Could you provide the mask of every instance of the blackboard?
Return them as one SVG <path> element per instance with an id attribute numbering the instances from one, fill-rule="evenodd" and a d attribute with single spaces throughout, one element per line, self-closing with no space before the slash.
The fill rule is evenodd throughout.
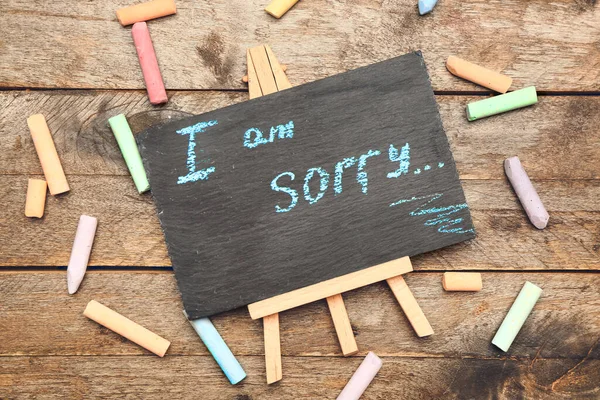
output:
<path id="1" fill-rule="evenodd" d="M 422 56 L 417 52 L 197 116 L 148 129 L 138 139 L 160 220 L 187 314 L 192 319 L 208 316 L 398 258 L 430 251 L 472 238 L 475 233 Z"/>

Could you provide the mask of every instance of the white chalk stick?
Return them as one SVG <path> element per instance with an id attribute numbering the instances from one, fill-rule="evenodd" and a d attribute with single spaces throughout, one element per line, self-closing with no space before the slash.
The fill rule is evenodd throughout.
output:
<path id="1" fill-rule="evenodd" d="M 68 293 L 73 294 L 77 291 L 85 275 L 94 239 L 97 226 L 97 219 L 83 214 L 80 218 L 67 270 Z"/>
<path id="2" fill-rule="evenodd" d="M 544 229 L 548 224 L 549 216 L 543 204 L 524 169 L 521 164 L 519 158 L 515 156 L 505 160 L 504 164 L 505 172 L 529 219 L 534 226 L 539 229 Z"/>
<path id="3" fill-rule="evenodd" d="M 337 400 L 358 400 L 362 395 L 376 375 L 382 366 L 382 360 L 370 351 L 337 398 Z"/>

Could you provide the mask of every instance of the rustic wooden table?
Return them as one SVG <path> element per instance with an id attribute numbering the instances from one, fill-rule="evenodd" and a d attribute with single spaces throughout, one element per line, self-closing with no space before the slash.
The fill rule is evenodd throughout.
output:
<path id="1" fill-rule="evenodd" d="M 278 399 L 335 398 L 368 350 L 381 356 L 385 365 L 365 394 L 364 399 L 600 398 L 600 9 L 595 0 L 441 0 L 431 16 L 419 17 L 415 0 L 303 0 L 279 21 L 262 11 L 268 0 L 177 1 L 178 15 L 148 23 L 171 100 L 165 107 L 149 105 L 129 30 L 118 25 L 114 11 L 131 0 L 71 1 L 1 0 L 0 9 L 0 398 Z M 248 372 L 246 381 L 231 387 L 180 311 L 182 306 L 151 197 L 137 194 L 106 119 L 125 112 L 135 133 L 157 122 L 203 112 L 248 99 L 241 77 L 245 74 L 245 48 L 269 43 L 281 61 L 287 65 L 291 83 L 297 85 L 419 49 L 423 51 L 478 234 L 477 240 L 414 258 L 415 272 L 405 277 L 437 334 L 427 339 L 417 339 L 386 284 L 376 284 L 344 295 L 360 350 L 359 355 L 343 359 L 325 301 L 281 313 L 283 381 L 266 386 L 261 323 L 239 310 L 214 317 L 214 323 Z M 537 106 L 472 123 L 466 122 L 465 104 L 489 94 L 486 90 L 451 76 L 445 69 L 444 60 L 452 53 L 513 76 L 513 89 L 536 84 L 541 96 Z M 25 120 L 34 112 L 46 115 L 72 189 L 66 196 L 48 197 L 45 218 L 31 221 L 23 215 L 27 179 L 42 173 Z M 94 298 L 173 341 L 163 360 L 83 317 L 82 310 Z M 548 228 L 540 232 L 530 225 L 503 173 L 502 160 L 519 155 L 552 216 Z M 542 297 L 508 353 L 501 353 L 489 343 L 512 301 L 527 279 L 545 289 Z M 68 296 L 65 272 L 78 219 L 82 212 L 99 218 L 99 227 L 87 275 L 77 295 Z M 445 293 L 441 286 L 441 270 L 482 270 L 485 290 L 475 294 Z"/>

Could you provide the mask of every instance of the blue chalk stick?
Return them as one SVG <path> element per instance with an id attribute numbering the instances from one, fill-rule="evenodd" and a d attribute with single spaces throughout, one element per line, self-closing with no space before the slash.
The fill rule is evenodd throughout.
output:
<path id="1" fill-rule="evenodd" d="M 247 375 L 231 351 L 214 326 L 208 318 L 202 318 L 195 320 L 190 320 L 191 324 L 222 370 L 233 386 L 243 380 Z"/>
<path id="2" fill-rule="evenodd" d="M 418 6 L 420 15 L 424 15 L 430 13 L 433 9 L 437 3 L 437 0 L 419 0 L 418 2 Z"/>

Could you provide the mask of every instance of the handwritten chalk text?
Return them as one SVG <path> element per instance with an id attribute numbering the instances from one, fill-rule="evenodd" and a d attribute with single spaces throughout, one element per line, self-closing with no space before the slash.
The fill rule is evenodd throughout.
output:
<path id="1" fill-rule="evenodd" d="M 278 139 L 289 139 L 293 138 L 294 132 L 294 125 L 293 121 L 289 121 L 288 123 L 271 127 L 269 137 L 265 138 L 262 131 L 257 128 L 249 128 L 244 134 L 244 141 L 243 145 L 247 148 L 252 149 L 257 147 L 262 144 L 273 143 L 276 137 Z"/>
<path id="2" fill-rule="evenodd" d="M 188 174 L 178 177 L 177 184 L 183 184 L 200 180 L 207 180 L 210 174 L 215 172 L 215 167 L 213 166 L 196 171 L 196 134 L 205 132 L 207 128 L 218 124 L 216 120 L 204 121 L 188 127 L 176 131 L 177 134 L 184 135 L 189 135 L 186 166 L 188 170 Z M 203 152 L 203 150 L 199 148 L 199 152 Z"/>

